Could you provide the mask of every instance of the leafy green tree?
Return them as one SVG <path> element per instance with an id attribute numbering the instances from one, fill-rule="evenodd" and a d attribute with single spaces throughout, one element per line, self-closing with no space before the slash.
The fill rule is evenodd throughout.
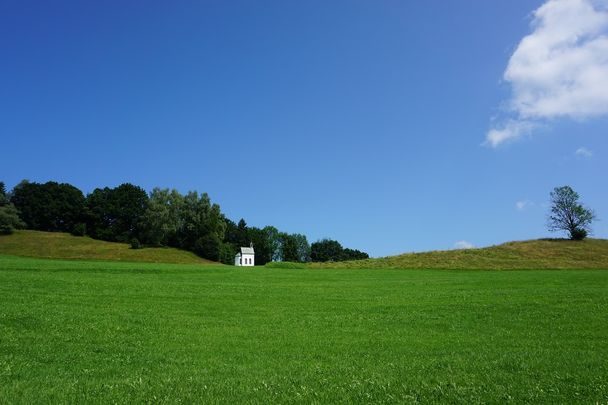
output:
<path id="1" fill-rule="evenodd" d="M 215 261 L 219 261 L 220 257 L 222 244 L 221 239 L 217 235 L 213 233 L 209 233 L 197 239 L 194 245 L 193 251 L 198 255 L 204 258 Z"/>
<path id="2" fill-rule="evenodd" d="M 237 252 L 237 251 L 232 244 L 223 242 L 220 246 L 220 260 L 222 263 L 232 265 L 234 262 L 234 258 Z"/>
<path id="3" fill-rule="evenodd" d="M 183 221 L 181 217 L 181 212 L 183 205 L 183 196 L 176 190 L 154 188 L 150 194 L 147 208 L 140 221 L 140 233 L 141 241 L 145 244 L 153 246 L 176 246 L 178 239 L 177 235 L 183 227 Z"/>
<path id="4" fill-rule="evenodd" d="M 295 261 L 305 263 L 311 261 L 310 254 L 311 256 L 311 248 L 305 235 L 301 234 L 295 234 L 291 235 L 294 240 L 296 245 L 297 260 Z"/>
<path id="5" fill-rule="evenodd" d="M 281 245 L 280 238 L 280 232 L 276 227 L 272 226 L 267 226 L 262 229 L 262 231 L 264 234 L 264 238 L 266 242 L 267 254 L 266 258 L 267 262 L 280 260 L 280 256 L 281 254 L 280 249 Z"/>
<path id="6" fill-rule="evenodd" d="M 248 226 L 245 220 L 241 218 L 236 225 L 231 220 L 229 225 L 227 225 L 227 235 L 226 233 L 227 242 L 231 243 L 237 249 L 241 247 L 248 246 L 252 242 L 251 237 L 251 230 Z"/>
<path id="7" fill-rule="evenodd" d="M 249 241 L 253 244 L 255 251 L 255 257 L 256 265 L 263 265 L 273 260 L 278 242 L 275 237 L 279 232 L 273 227 L 266 227 L 261 229 L 256 227 L 249 227 L 247 232 Z M 245 244 L 241 246 L 249 246 Z"/>
<path id="8" fill-rule="evenodd" d="M 322 239 L 322 240 L 315 242 L 311 244 L 311 259 L 313 262 L 317 262 L 338 261 L 342 260 L 343 247 L 340 243 L 334 240 L 328 239 Z"/>
<path id="9" fill-rule="evenodd" d="M 299 262 L 298 242 L 296 238 L 292 235 L 285 233 L 279 233 L 280 247 L 280 251 L 281 261 L 294 262 Z"/>
<path id="10" fill-rule="evenodd" d="M 211 204 L 209 196 L 205 193 L 199 195 L 195 192 L 189 192 L 184 198 L 184 204 L 181 217 L 183 222 L 183 227 L 180 233 L 179 239 L 181 244 L 181 248 L 193 250 L 195 245 L 200 238 L 205 238 L 208 247 L 211 239 L 216 246 L 210 256 L 201 256 L 211 260 L 219 260 L 219 244 L 224 239 L 226 227 L 222 213 L 218 204 Z M 197 250 L 202 252 L 205 250 Z"/>
<path id="11" fill-rule="evenodd" d="M 219 204 L 212 204 L 211 209 L 207 218 L 206 218 L 204 230 L 211 233 L 215 234 L 221 240 L 223 240 L 225 236 L 226 225 L 224 221 L 224 217 L 221 211 Z"/>
<path id="12" fill-rule="evenodd" d="M 20 212 L 22 219 L 28 228 L 37 230 L 50 231 L 70 232 L 76 224 L 82 222 L 85 210 L 85 198 L 81 191 L 72 185 L 65 183 L 49 182 L 42 184 L 25 181 L 21 181 L 14 189 L 10 200 Z"/>
<path id="13" fill-rule="evenodd" d="M 19 212 L 12 203 L 10 203 L 8 198 L 6 194 L 6 190 L 4 182 L 0 182 L 0 234 L 7 235 L 13 233 L 15 229 L 19 229 L 25 227 L 25 223 L 20 219 Z"/>
<path id="14" fill-rule="evenodd" d="M 238 244 L 241 246 L 248 246 L 249 241 L 248 243 L 249 236 L 248 231 L 248 227 L 244 219 L 242 218 L 238 221 L 237 228 L 237 232 Z"/>
<path id="15" fill-rule="evenodd" d="M 337 261 L 352 260 L 360 260 L 369 258 L 368 254 L 355 249 L 343 248 L 339 242 L 329 239 L 324 239 L 311 244 L 311 259 L 315 262 Z"/>
<path id="16" fill-rule="evenodd" d="M 105 240 L 129 243 L 131 239 L 138 236 L 138 227 L 147 209 L 148 195 L 142 188 L 125 182 L 116 188 L 97 188 L 87 196 L 86 204 L 88 212 L 87 223 L 87 231 L 92 237 Z"/>
<path id="17" fill-rule="evenodd" d="M 224 241 L 224 242 L 233 245 L 236 249 L 237 243 L 238 245 L 237 232 L 237 224 L 233 221 L 228 218 L 224 217 L 224 222 L 226 226 Z"/>
<path id="18" fill-rule="evenodd" d="M 15 229 L 20 229 L 25 227 L 25 223 L 21 220 L 19 216 L 19 212 L 14 205 L 4 200 L 4 202 L 0 203 L 0 234 L 7 235 L 13 233 Z M 1 194 L 0 197 L 1 200 Z"/>
<path id="19" fill-rule="evenodd" d="M 8 204 L 9 202 L 8 197 L 6 193 L 6 189 L 5 184 L 4 182 L 0 182 L 0 206 L 3 206 Z"/>
<path id="20" fill-rule="evenodd" d="M 551 203 L 551 210 L 548 219 L 548 227 L 550 231 L 564 231 L 568 232 L 570 238 L 574 240 L 583 240 L 591 231 L 591 225 L 595 218 L 595 214 L 589 209 L 584 207 L 579 201 L 580 196 L 569 186 L 557 187 L 550 193 Z"/>
<path id="21" fill-rule="evenodd" d="M 200 237 L 205 236 L 210 232 L 205 228 L 207 219 L 211 209 L 211 203 L 208 196 L 205 192 L 199 197 L 198 192 L 190 191 L 183 197 L 183 204 L 180 213 L 180 217 L 183 225 L 178 233 L 178 247 L 189 250 L 195 250 L 195 245 Z"/>
<path id="22" fill-rule="evenodd" d="M 366 253 L 355 249 L 344 248 L 342 254 L 342 259 L 340 260 L 357 260 L 368 259 L 369 257 L 370 256 Z"/>

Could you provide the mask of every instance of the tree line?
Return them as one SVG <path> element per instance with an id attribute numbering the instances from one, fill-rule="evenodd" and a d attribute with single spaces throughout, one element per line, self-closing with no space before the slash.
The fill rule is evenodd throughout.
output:
<path id="1" fill-rule="evenodd" d="M 130 243 L 133 248 L 166 246 L 189 250 L 206 259 L 232 264 L 239 247 L 254 244 L 256 255 L 256 264 L 262 265 L 271 261 L 289 261 L 298 262 L 351 260 L 369 258 L 366 252 L 345 248 L 337 241 L 326 239 L 310 244 L 304 234 L 280 232 L 274 225 L 260 228 L 247 225 L 244 219 L 234 222 L 225 216 L 217 203 L 212 203 L 208 194 L 194 191 L 182 194 L 176 190 L 155 188 L 149 193 L 136 185 L 125 183 L 113 188 L 97 188 L 86 196 L 76 186 L 57 182 L 37 183 L 24 180 L 7 193 L 4 183 L 0 182 L 0 233 L 9 234 L 15 229 L 28 229 L 53 232 L 69 232 L 77 236 L 87 235 L 95 239 L 118 242 Z"/>

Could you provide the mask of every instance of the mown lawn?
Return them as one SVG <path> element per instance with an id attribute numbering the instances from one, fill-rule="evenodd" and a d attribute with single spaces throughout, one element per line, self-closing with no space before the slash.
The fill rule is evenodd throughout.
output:
<path id="1" fill-rule="evenodd" d="M 220 267 L 206 266 L 45 260 L 0 256 L 0 403 L 69 403 L 192 402 L 203 403 L 340 402 L 344 403 L 451 402 L 501 402 L 608 403 L 608 270 L 510 271 L 318 270 Z"/>

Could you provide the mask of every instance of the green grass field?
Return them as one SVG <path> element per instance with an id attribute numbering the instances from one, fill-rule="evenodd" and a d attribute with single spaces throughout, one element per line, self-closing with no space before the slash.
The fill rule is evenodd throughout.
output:
<path id="1" fill-rule="evenodd" d="M 39 259 L 0 256 L 0 403 L 97 403 L 166 402 L 207 403 L 336 402 L 343 403 L 458 402 L 463 403 L 496 402 L 608 403 L 608 271 L 594 270 L 517 271 L 349 270 L 280 269 Z"/>

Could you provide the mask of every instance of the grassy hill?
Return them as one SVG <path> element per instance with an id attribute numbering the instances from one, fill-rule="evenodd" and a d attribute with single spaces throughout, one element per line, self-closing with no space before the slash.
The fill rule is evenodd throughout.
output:
<path id="1" fill-rule="evenodd" d="M 131 249 L 129 244 L 100 241 L 86 237 L 77 237 L 64 233 L 55 233 L 23 230 L 7 236 L 0 236 L 0 254 L 31 257 L 65 259 L 81 259 L 160 263 L 203 264 L 212 264 L 215 263 L 201 258 L 191 252 L 172 248 L 155 248 Z"/>
<path id="2" fill-rule="evenodd" d="M 420 269 L 495 269 L 499 270 L 516 269 L 608 269 L 608 240 L 602 239 L 588 239 L 584 241 L 575 241 L 555 239 L 512 242 L 486 248 L 462 250 L 438 251 L 405 254 L 383 258 L 331 263 L 313 263 L 308 266 L 315 268 L 397 268 Z"/>
<path id="3" fill-rule="evenodd" d="M 527 269 L 608 269 L 608 239 L 588 239 L 582 242 L 558 239 L 547 239 L 506 243 L 488 248 L 411 253 L 375 259 L 328 263 L 312 263 L 307 265 L 286 263 L 271 263 L 266 267 L 319 268 L 391 268 L 414 269 L 485 269 L 504 270 Z M 212 262 L 201 258 L 190 252 L 172 248 L 146 248 L 137 250 L 131 249 L 128 244 L 100 241 L 85 237 L 76 237 L 68 234 L 33 231 L 19 231 L 9 236 L 0 236 L 0 254 L 44 258 L 105 260 L 137 262 L 196 264 L 212 264 Z"/>

